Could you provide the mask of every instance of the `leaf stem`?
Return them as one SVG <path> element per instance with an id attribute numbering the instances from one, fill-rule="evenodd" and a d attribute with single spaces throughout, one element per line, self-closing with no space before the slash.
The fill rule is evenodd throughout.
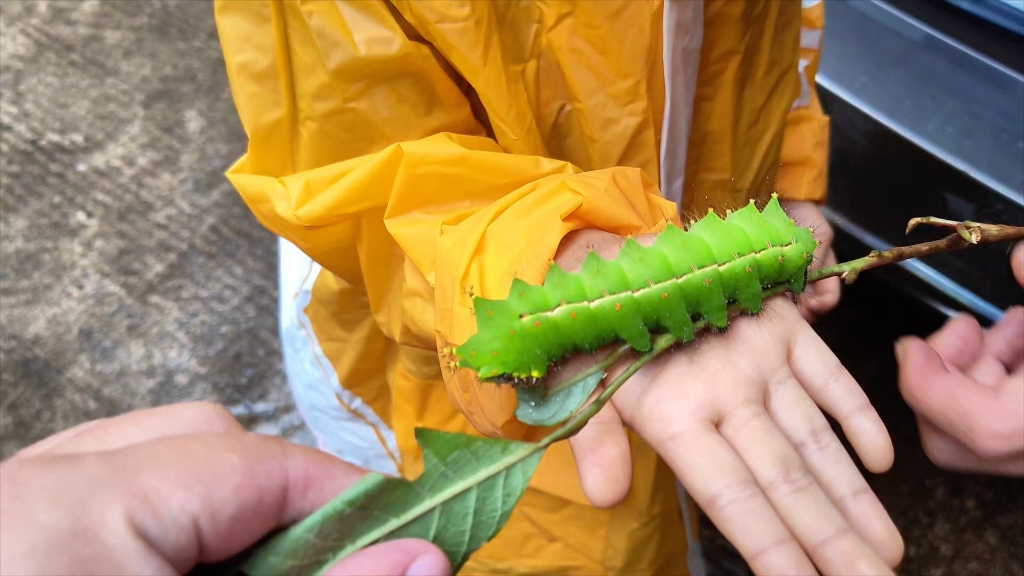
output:
<path id="1" fill-rule="evenodd" d="M 548 391 L 545 395 L 550 396 L 564 389 L 571 387 L 598 372 L 605 371 L 617 362 L 618 360 L 632 349 L 628 344 L 623 344 L 603 358 L 603 359 L 586 369 L 581 371 L 564 382 L 559 383 Z"/>
<path id="2" fill-rule="evenodd" d="M 900 247 L 895 247 L 882 251 L 873 251 L 867 256 L 811 272 L 808 276 L 808 282 L 813 282 L 834 276 L 840 276 L 846 284 L 852 284 L 862 271 L 915 258 L 941 253 L 956 251 L 975 245 L 1004 241 L 1024 240 L 1024 227 L 1003 225 L 982 224 L 968 221 L 962 222 L 950 221 L 932 217 L 913 218 L 908 224 L 907 233 L 920 224 L 956 229 L 957 231 L 939 240 Z"/>

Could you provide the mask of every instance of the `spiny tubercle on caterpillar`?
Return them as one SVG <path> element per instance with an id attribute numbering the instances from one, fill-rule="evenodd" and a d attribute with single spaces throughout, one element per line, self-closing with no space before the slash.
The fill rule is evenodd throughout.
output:
<path id="1" fill-rule="evenodd" d="M 641 353 L 651 350 L 651 332 L 669 332 L 686 344 L 695 338 L 693 322 L 703 318 L 712 328 L 725 329 L 729 322 L 728 306 L 734 302 L 750 314 L 758 314 L 763 307 L 763 289 L 785 284 L 795 293 L 802 293 L 817 244 L 810 229 L 799 227 L 786 215 L 775 194 L 761 212 L 753 202 L 723 219 L 712 210 L 685 231 L 671 224 L 649 247 L 628 238 L 615 260 L 605 260 L 592 250 L 578 273 L 571 273 L 552 263 L 541 286 L 530 285 L 516 278 L 506 300 L 473 299 L 478 331 L 454 351 L 458 366 L 477 370 L 480 379 L 528 386 L 535 385 L 547 374 L 550 364 L 576 351 L 592 352 L 619 339 Z"/>

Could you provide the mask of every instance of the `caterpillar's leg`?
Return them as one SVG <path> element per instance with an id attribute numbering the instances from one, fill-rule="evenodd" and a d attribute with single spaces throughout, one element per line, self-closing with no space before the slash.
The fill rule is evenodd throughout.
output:
<path id="1" fill-rule="evenodd" d="M 724 294 L 727 300 L 734 300 L 749 313 L 756 314 L 761 311 L 763 304 L 762 289 L 758 273 L 756 255 L 749 255 L 728 263 L 720 267 L 720 272 L 726 287 Z"/>
<path id="2" fill-rule="evenodd" d="M 610 326 L 615 331 L 616 335 L 636 350 L 640 352 L 648 352 L 652 346 L 651 334 L 645 325 L 636 300 L 629 291 L 603 300 L 599 305 L 595 307 L 595 311 L 607 318 Z"/>
<path id="3" fill-rule="evenodd" d="M 710 268 L 688 274 L 682 278 L 682 289 L 685 296 L 688 310 L 703 317 L 709 325 L 720 330 L 727 329 L 729 322 L 727 301 L 724 295 L 722 278 L 717 268 Z"/>
<path id="4" fill-rule="evenodd" d="M 657 320 L 659 325 L 665 328 L 674 336 L 684 343 L 694 341 L 695 333 L 691 316 L 691 312 L 687 304 L 682 284 L 677 282 L 671 282 L 665 284 L 663 289 L 653 293 L 652 296 L 655 300 L 654 305 L 658 311 Z"/>

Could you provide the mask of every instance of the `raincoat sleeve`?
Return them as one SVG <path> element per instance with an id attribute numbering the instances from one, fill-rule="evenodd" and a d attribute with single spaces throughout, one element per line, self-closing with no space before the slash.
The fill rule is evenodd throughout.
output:
<path id="1" fill-rule="evenodd" d="M 790 200 L 798 200 L 824 203 L 827 193 L 827 173 L 829 149 L 829 119 L 824 113 L 815 88 L 815 78 L 819 67 L 821 42 L 825 22 L 824 1 L 804 0 L 801 18 L 800 45 L 797 64 L 800 83 L 800 92 L 786 120 L 777 186 L 780 197 Z"/>
<path id="2" fill-rule="evenodd" d="M 471 92 L 442 58 L 384 2 L 297 3 L 218 0 L 216 14 L 228 74 L 242 122 L 250 141 L 247 154 L 229 169 L 228 177 L 262 224 L 294 244 L 346 284 L 363 287 L 374 320 L 384 334 L 398 344 L 431 352 L 432 363 L 402 367 L 425 379 L 438 374 L 438 341 L 460 344 L 476 330 L 471 308 L 472 296 L 504 298 L 514 277 L 539 283 L 563 236 L 574 229 L 597 228 L 624 235 L 658 231 L 668 221 L 678 221 L 674 205 L 661 197 L 655 184 L 639 169 L 619 166 L 587 173 L 568 163 L 542 157 L 505 153 L 479 121 Z"/>

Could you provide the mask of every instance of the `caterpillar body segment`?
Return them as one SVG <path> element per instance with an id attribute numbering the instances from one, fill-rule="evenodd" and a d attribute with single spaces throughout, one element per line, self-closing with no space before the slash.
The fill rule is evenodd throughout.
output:
<path id="1" fill-rule="evenodd" d="M 761 212 L 753 203 L 722 218 L 711 211 L 687 230 L 671 225 L 647 247 L 629 238 L 615 260 L 604 260 L 594 251 L 586 258 L 579 273 L 571 273 L 553 263 L 541 285 L 530 285 L 516 278 L 505 300 L 473 299 L 479 331 L 454 351 L 459 366 L 476 370 L 481 380 L 532 381 L 544 377 L 550 364 L 576 351 L 592 352 L 612 342 L 623 341 L 642 353 L 652 349 L 652 333 L 669 332 L 685 343 L 694 340 L 694 320 L 704 320 L 713 327 L 724 330 L 729 324 L 728 307 L 733 302 L 754 315 L 763 307 L 763 289 L 783 284 L 798 293 L 805 289 L 807 271 L 817 244 L 810 229 L 795 226 L 774 196 Z"/>

